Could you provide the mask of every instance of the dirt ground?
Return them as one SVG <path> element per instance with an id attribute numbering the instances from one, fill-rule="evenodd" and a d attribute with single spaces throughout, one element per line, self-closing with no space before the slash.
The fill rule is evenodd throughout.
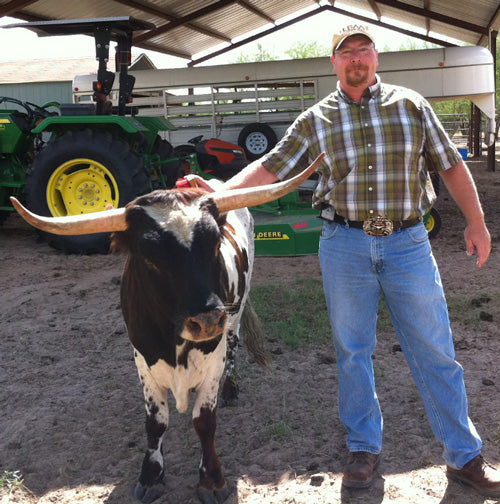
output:
<path id="1" fill-rule="evenodd" d="M 144 414 L 140 387 L 119 306 L 119 285 L 124 256 L 66 256 L 37 241 L 37 234 L 14 215 L 0 229 L 0 324 L 0 476 L 19 470 L 25 484 L 19 487 L 6 477 L 0 485 L 0 503 L 125 504 L 134 502 L 131 493 L 138 475 L 145 445 Z M 247 360 L 244 348 L 240 355 L 240 398 L 238 406 L 218 409 L 217 447 L 228 480 L 234 490 L 227 504 L 277 504 L 392 503 L 491 504 L 498 501 L 481 497 L 459 484 L 446 482 L 440 446 L 433 437 L 421 402 L 391 327 L 381 331 L 374 361 L 380 399 L 384 414 L 385 430 L 383 457 L 376 482 L 370 490 L 347 491 L 341 488 L 341 473 L 346 454 L 344 432 L 337 415 L 335 358 L 331 345 L 308 347 L 295 351 L 272 341 L 273 369 L 268 375 Z M 500 465 L 500 384 L 498 360 L 500 353 L 500 253 L 500 169 L 487 173 L 484 160 L 469 162 L 481 196 L 493 242 L 492 256 L 482 269 L 475 268 L 475 259 L 466 256 L 462 237 L 464 220 L 444 190 L 437 204 L 444 226 L 432 243 L 450 304 L 458 360 L 464 366 L 471 416 L 483 438 L 485 458 Z M 188 414 L 180 416 L 172 406 L 171 426 L 164 446 L 168 494 L 158 500 L 158 504 L 194 504 L 200 448 Z M 257 258 L 253 283 L 285 283 L 296 277 L 320 277 L 317 256 L 278 258 Z"/>

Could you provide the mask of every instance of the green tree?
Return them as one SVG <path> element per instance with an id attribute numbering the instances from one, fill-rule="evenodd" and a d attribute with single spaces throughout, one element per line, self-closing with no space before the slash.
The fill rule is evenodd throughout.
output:
<path id="1" fill-rule="evenodd" d="M 328 56 L 330 49 L 327 47 L 319 44 L 315 41 L 311 42 L 298 42 L 287 50 L 284 53 L 292 59 L 301 59 Z M 259 43 L 257 46 L 257 51 L 252 54 L 248 54 L 241 52 L 234 62 L 235 63 L 262 62 L 265 61 L 272 61 L 280 59 L 267 50 Z"/>
<path id="2" fill-rule="evenodd" d="M 233 63 L 245 63 L 254 62 L 273 61 L 279 59 L 268 51 L 259 43 L 257 47 L 257 52 L 252 54 L 246 54 L 242 52 L 240 54 Z"/>
<path id="3" fill-rule="evenodd" d="M 438 48 L 442 46 L 431 43 L 413 38 L 408 37 L 404 43 L 399 47 L 398 51 L 407 51 L 423 49 L 429 49 Z M 389 46 L 385 45 L 382 52 L 388 52 L 393 50 Z"/>
<path id="4" fill-rule="evenodd" d="M 295 59 L 301 59 L 319 57 L 330 56 L 330 48 L 323 45 L 318 44 L 318 42 L 314 41 L 312 42 L 298 42 L 293 46 L 285 52 L 290 58 Z"/>

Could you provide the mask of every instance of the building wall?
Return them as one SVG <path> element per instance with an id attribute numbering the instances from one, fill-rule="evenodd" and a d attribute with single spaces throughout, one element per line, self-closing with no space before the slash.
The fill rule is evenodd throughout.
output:
<path id="1" fill-rule="evenodd" d="M 72 82 L 66 82 L 27 83 L 13 84 L 0 84 L 0 96 L 4 96 L 30 102 L 40 106 L 46 103 L 53 101 L 61 103 L 72 103 Z M 6 108 L 6 105 L 0 105 L 0 107 Z"/>

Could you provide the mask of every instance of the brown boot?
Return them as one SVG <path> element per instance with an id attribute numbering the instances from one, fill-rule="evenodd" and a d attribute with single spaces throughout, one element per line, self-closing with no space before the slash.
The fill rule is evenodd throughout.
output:
<path id="1" fill-rule="evenodd" d="M 480 454 L 466 464 L 462 469 L 458 470 L 447 466 L 447 478 L 472 486 L 481 495 L 489 497 L 500 497 L 500 472 L 486 462 Z"/>
<path id="2" fill-rule="evenodd" d="M 351 488 L 366 488 L 371 485 L 375 476 L 374 471 L 378 466 L 380 459 L 379 455 L 366 452 L 351 452 L 345 468 L 342 483 L 345 486 Z"/>

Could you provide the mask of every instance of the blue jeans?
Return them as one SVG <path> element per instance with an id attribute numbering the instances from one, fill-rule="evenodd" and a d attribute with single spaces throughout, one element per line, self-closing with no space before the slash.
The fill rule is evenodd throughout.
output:
<path id="1" fill-rule="evenodd" d="M 430 246 L 425 228 L 421 223 L 386 237 L 370 237 L 360 230 L 333 223 L 325 223 L 320 241 L 319 255 L 326 299 L 337 357 L 340 417 L 347 431 L 347 446 L 350 451 L 366 451 L 377 454 L 382 448 L 383 422 L 375 388 L 372 360 L 372 356 L 376 343 L 376 328 L 379 297 L 383 294 L 400 344 L 422 398 L 434 433 L 443 446 L 443 456 L 447 464 L 457 470 L 481 452 L 482 442 L 469 417 L 462 367 L 456 362 L 447 308 L 440 277 Z"/>

